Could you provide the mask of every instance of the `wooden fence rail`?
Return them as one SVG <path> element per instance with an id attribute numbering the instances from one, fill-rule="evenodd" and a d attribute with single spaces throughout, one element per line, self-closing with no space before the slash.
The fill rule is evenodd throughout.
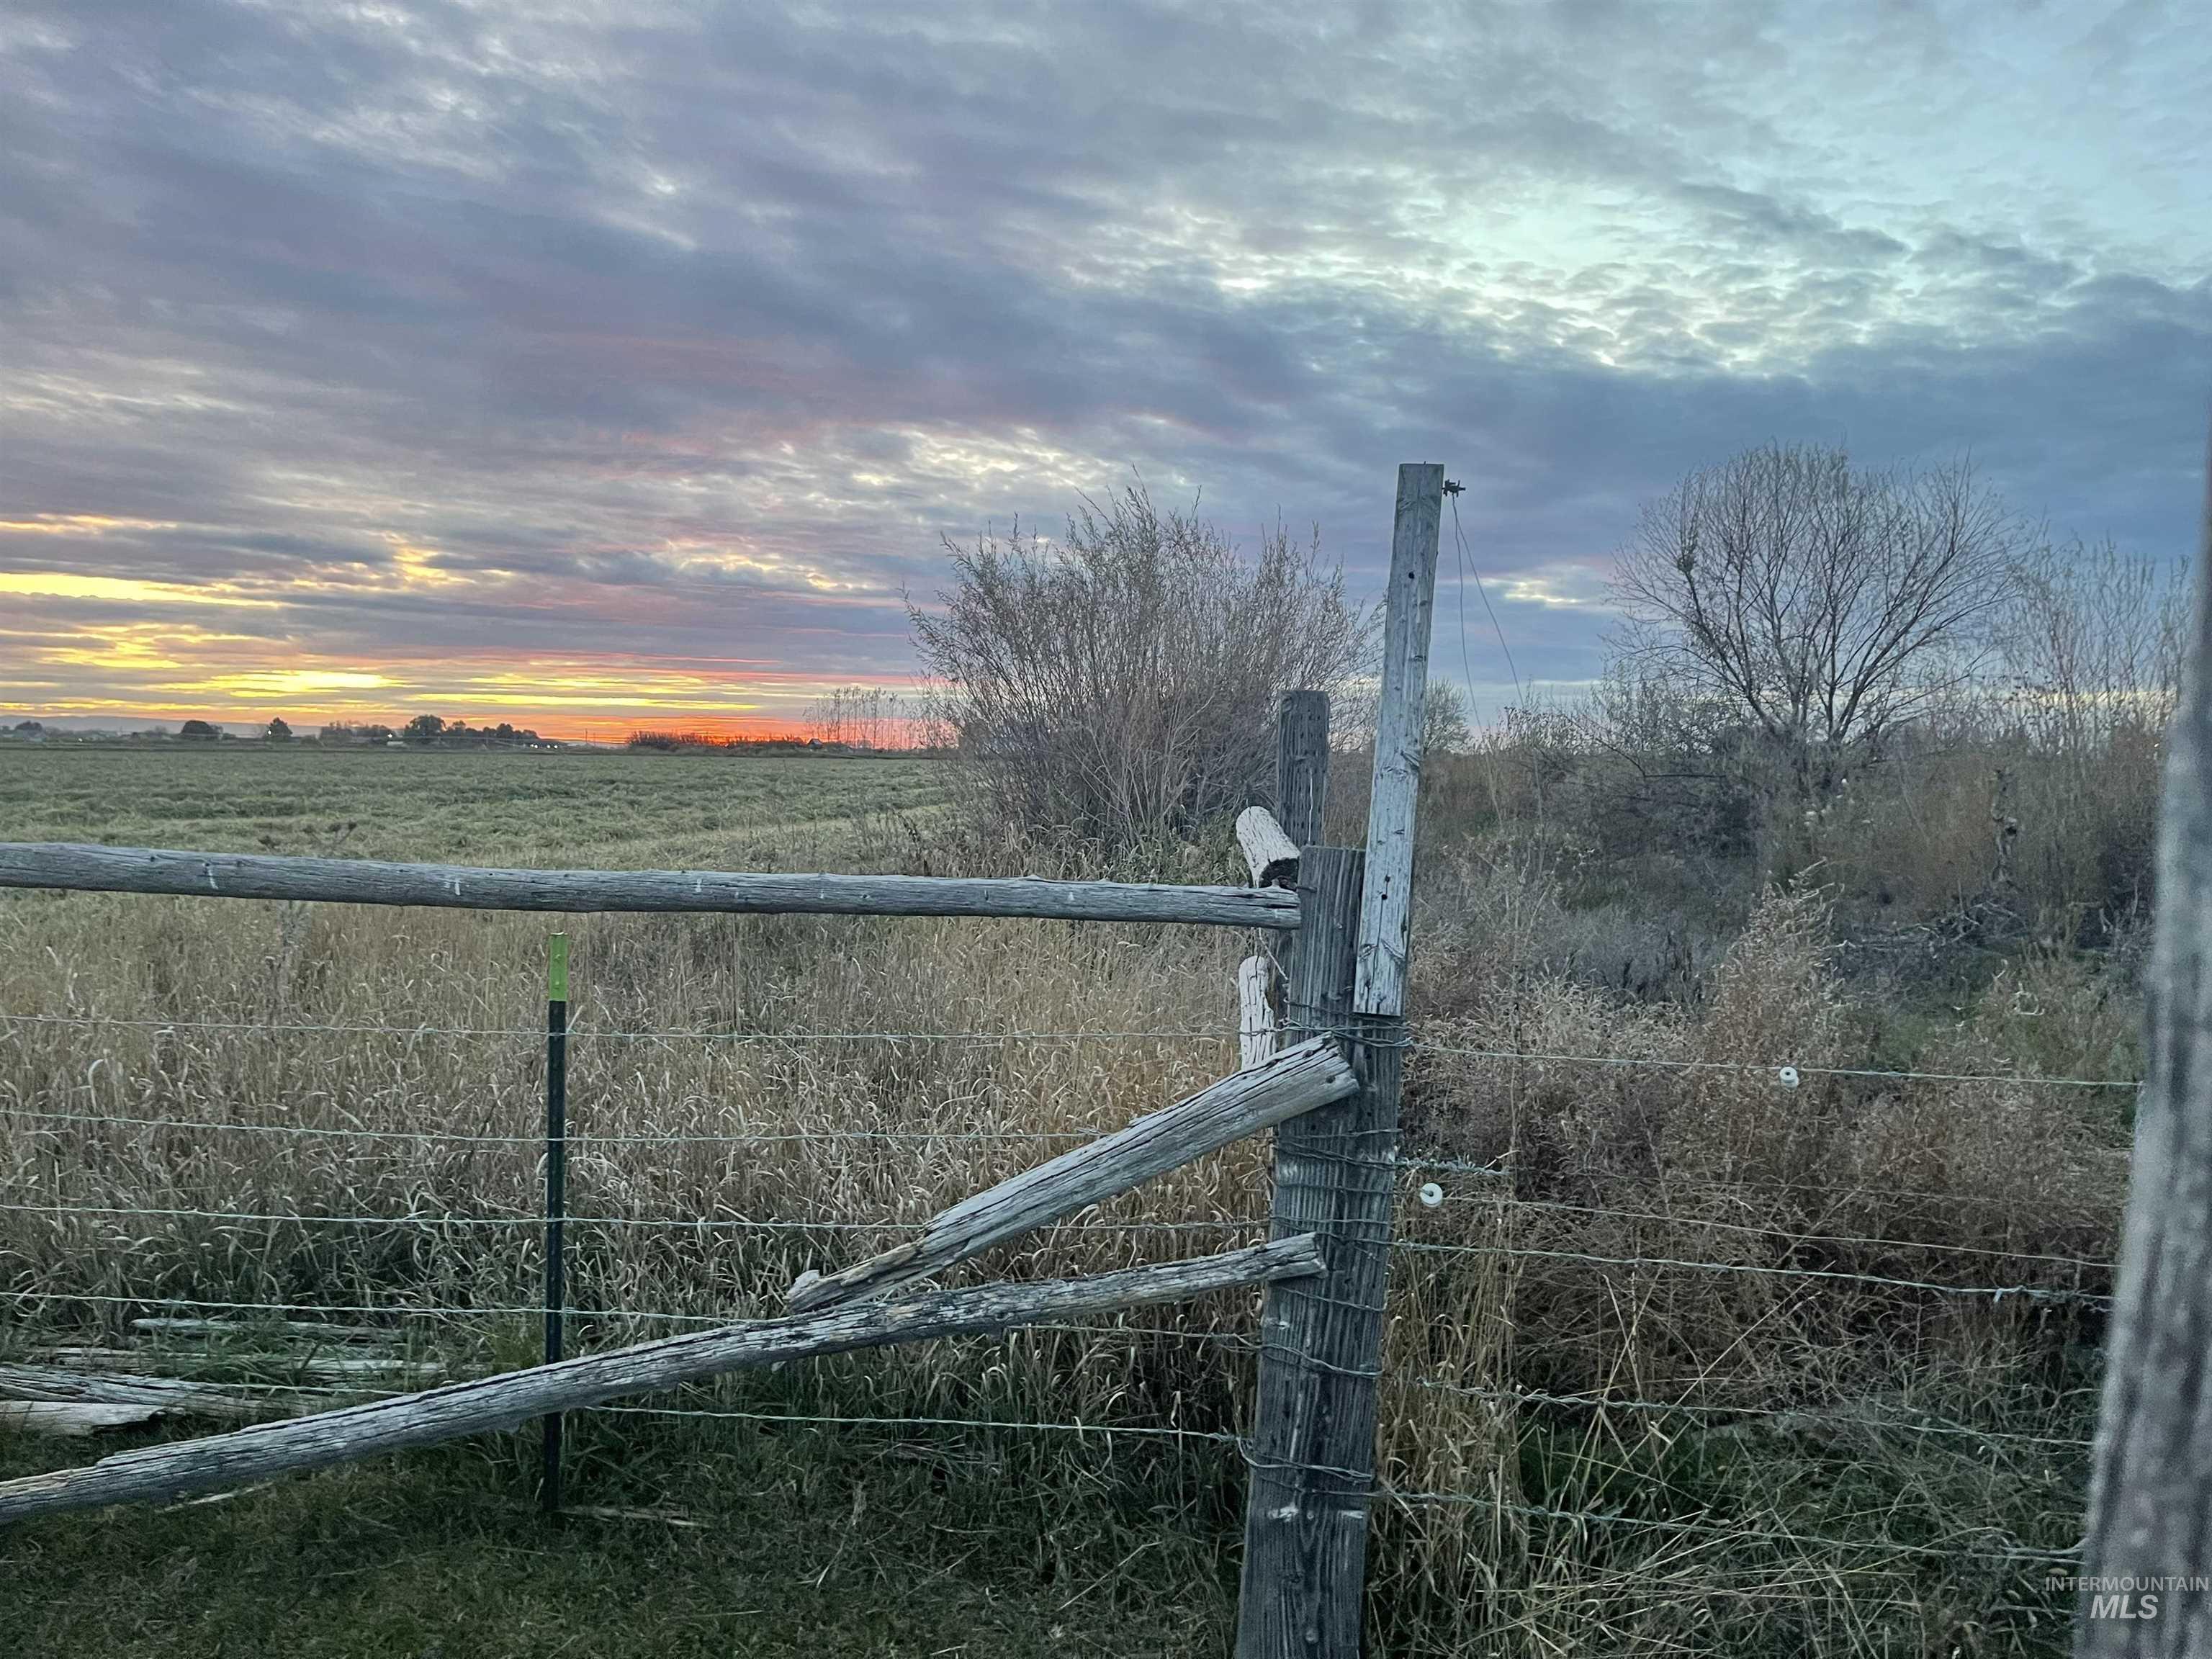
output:
<path id="1" fill-rule="evenodd" d="M 1321 1267 L 1316 1242 L 1308 1237 L 1279 1241 L 1196 1260 L 1158 1264 L 1081 1279 L 988 1285 L 732 1326 L 198 1439 L 123 1452 L 87 1466 L 0 1482 L 0 1524 L 50 1512 L 126 1502 L 152 1501 L 516 1425 L 553 1411 L 584 1407 L 629 1393 L 662 1389 L 735 1370 L 926 1339 L 979 1333 L 1311 1274 Z"/>
<path id="2" fill-rule="evenodd" d="M 1299 918 L 1296 893 L 1282 889 L 994 878 L 697 872 L 506 869 L 63 843 L 0 843 L 0 887 L 9 887 L 525 911 L 767 913 L 1030 918 L 1294 929 Z"/>

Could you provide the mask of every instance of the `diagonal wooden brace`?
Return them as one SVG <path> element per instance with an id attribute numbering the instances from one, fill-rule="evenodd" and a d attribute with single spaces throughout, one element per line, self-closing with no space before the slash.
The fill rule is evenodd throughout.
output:
<path id="1" fill-rule="evenodd" d="M 994 1285 L 728 1327 L 205 1437 L 119 1453 L 84 1467 L 0 1482 L 0 1523 L 57 1511 L 127 1502 L 154 1501 L 515 1425 L 553 1411 L 585 1407 L 624 1394 L 661 1389 L 739 1369 L 907 1341 L 988 1331 L 1123 1307 L 1184 1299 L 1201 1293 L 1316 1273 L 1323 1266 L 1316 1242 L 1308 1235 L 1194 1260 L 1158 1264 L 1076 1280 Z"/>
<path id="2" fill-rule="evenodd" d="M 919 1237 L 833 1274 L 804 1277 L 793 1285 L 787 1300 L 794 1312 L 817 1309 L 888 1291 L 964 1261 L 998 1243 L 1050 1224 L 1234 1141 L 1357 1092 L 1358 1080 L 1333 1039 L 1323 1036 L 1286 1051 L 1262 1065 L 1243 1071 L 1115 1133 L 1073 1150 L 954 1206 L 933 1218 Z"/>

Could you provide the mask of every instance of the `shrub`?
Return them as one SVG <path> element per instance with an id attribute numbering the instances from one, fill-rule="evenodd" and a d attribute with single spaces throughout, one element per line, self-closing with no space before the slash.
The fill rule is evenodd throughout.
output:
<path id="1" fill-rule="evenodd" d="M 1320 566 L 1317 541 L 1301 548 L 1277 525 L 1248 562 L 1215 526 L 1193 515 L 1157 508 L 1142 488 L 1128 488 L 1103 508 L 1086 501 L 1056 545 L 1032 534 L 982 538 L 972 551 L 952 550 L 955 580 L 940 613 L 908 606 L 918 647 L 932 675 L 947 687 L 945 713 L 982 818 L 1117 851 L 1194 833 L 1212 819 L 1263 797 L 1272 787 L 1276 701 L 1285 689 L 1339 687 L 1366 664 L 1371 633 L 1345 597 L 1340 570 Z"/>

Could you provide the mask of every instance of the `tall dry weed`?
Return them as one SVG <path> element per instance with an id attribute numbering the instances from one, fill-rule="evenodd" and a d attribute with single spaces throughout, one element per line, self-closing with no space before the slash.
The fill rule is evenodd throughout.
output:
<path id="1" fill-rule="evenodd" d="M 1424 889 L 1417 1020 L 1385 1352 L 1372 1609 L 1382 1650 L 1419 1654 L 1923 1650 L 2004 1626 L 2009 1578 L 1947 1563 L 1940 1542 L 1961 1532 L 2064 1543 L 2079 1461 L 1973 1433 L 2077 1434 L 2083 1410 L 2074 1304 L 1950 1293 L 1985 1285 L 2095 1292 L 2112 1242 L 2119 1123 L 2035 1085 L 1899 1084 L 1815 1072 L 1853 1059 L 1852 984 L 1839 974 L 1822 895 L 1773 894 L 1692 998 L 1640 1001 L 1550 966 L 1547 939 L 1574 911 L 1553 865 L 1503 857 Z M 156 1297 L 375 1310 L 453 1366 L 526 1361 L 538 1301 L 544 922 L 530 918 L 318 907 L 302 925 L 276 907 L 96 896 L 19 896 L 0 905 L 0 1302 L 11 1347 L 123 1340 Z M 577 918 L 569 1209 L 580 1347 L 774 1310 L 793 1276 L 890 1244 L 942 1206 L 1234 1068 L 1232 966 L 1247 942 L 1215 933 L 1076 924 L 788 918 Z M 779 1415 L 957 1419 L 1237 1432 L 1248 1427 L 1257 1299 L 1243 1296 L 1104 1322 L 830 1360 L 673 1401 Z M 993 1255 L 958 1277 L 1071 1275 L 1198 1253 L 1259 1236 L 1268 1208 L 1265 1146 L 1245 1144 Z M 1113 1485 L 1236 1528 L 1242 1468 L 1218 1443 L 942 1431 L 949 1479 L 1019 1482 L 1078 1504 Z M 2125 1013 L 2062 966 L 2039 966 L 1933 1045 L 1929 1068 L 1984 1072 L 2112 1058 Z M 1019 868 L 1034 848 L 981 848 L 880 823 L 858 845 L 781 848 L 789 865 Z M 1934 1556 L 1884 1553 L 1868 1536 L 1924 1544 Z M 264 995 L 270 959 L 290 963 L 276 1005 Z M 619 1417 L 607 1433 L 652 1433 L 652 1419 Z"/>

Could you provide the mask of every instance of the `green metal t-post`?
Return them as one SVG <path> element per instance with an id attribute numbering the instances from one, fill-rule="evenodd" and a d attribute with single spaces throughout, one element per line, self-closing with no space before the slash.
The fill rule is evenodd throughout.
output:
<path id="1" fill-rule="evenodd" d="M 564 933 L 555 933 L 549 941 L 546 1091 L 544 1358 L 548 1364 L 560 1361 L 563 1353 L 566 1071 L 568 989 L 568 939 Z M 556 1412 L 543 1418 L 542 1511 L 550 1517 L 558 1516 L 562 1500 L 562 1415 Z"/>

